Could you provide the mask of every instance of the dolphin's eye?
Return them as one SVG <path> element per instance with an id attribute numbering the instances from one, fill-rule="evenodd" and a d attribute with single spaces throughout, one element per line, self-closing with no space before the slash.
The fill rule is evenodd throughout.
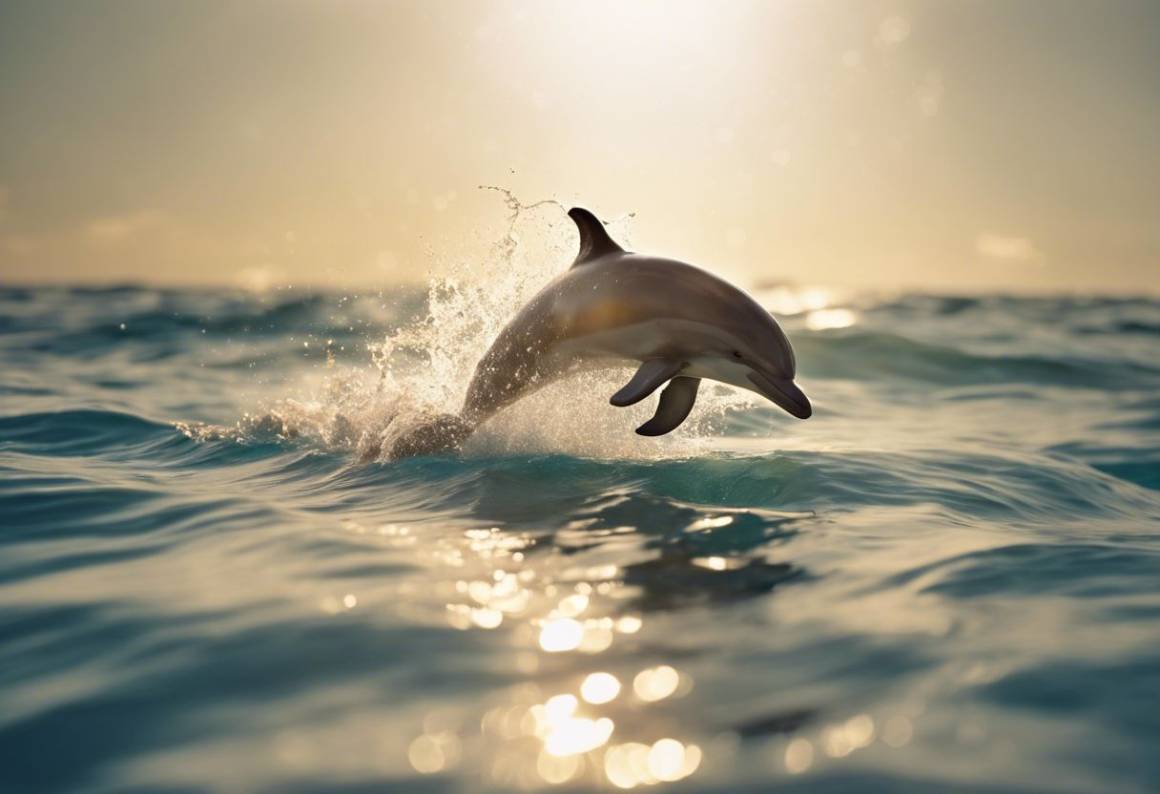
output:
<path id="1" fill-rule="evenodd" d="M 741 352 L 737 351 L 733 351 L 732 353 L 733 357 L 737 359 L 741 359 L 743 357 L 742 356 Z"/>

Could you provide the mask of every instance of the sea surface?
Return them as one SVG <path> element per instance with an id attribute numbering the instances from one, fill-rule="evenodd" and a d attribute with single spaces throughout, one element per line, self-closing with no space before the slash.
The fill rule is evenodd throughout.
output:
<path id="1" fill-rule="evenodd" d="M 386 462 L 376 455 L 383 438 L 461 399 L 474 361 L 513 311 L 560 262 L 377 292 L 36 288 L 0 288 L 0 792 L 7 794 L 245 792 L 325 793 L 518 791 L 531 789 L 750 792 L 1160 792 L 1160 303 L 1156 299 L 857 294 L 781 285 L 755 291 L 790 335 L 815 416 L 804 423 L 729 387 L 706 387 L 689 423 L 667 438 L 644 439 L 631 432 L 652 408 L 614 409 L 607 401 L 629 370 L 566 380 L 489 423 L 461 454 Z"/>

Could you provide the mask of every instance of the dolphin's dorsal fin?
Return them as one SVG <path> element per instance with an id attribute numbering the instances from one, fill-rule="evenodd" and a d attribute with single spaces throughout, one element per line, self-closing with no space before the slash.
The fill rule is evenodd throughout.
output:
<path id="1" fill-rule="evenodd" d="M 578 254 L 572 266 L 578 266 L 610 253 L 623 252 L 622 248 L 610 237 L 603 224 L 594 214 L 587 210 L 579 207 L 574 207 L 568 211 L 568 215 L 577 225 L 580 237 L 580 246 Z"/>

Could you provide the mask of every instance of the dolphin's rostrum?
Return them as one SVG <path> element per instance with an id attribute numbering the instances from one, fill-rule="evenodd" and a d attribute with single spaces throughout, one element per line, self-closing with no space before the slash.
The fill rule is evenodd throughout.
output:
<path id="1" fill-rule="evenodd" d="M 636 431 L 645 436 L 664 435 L 679 426 L 692 411 L 701 379 L 707 378 L 757 392 L 797 418 L 807 419 L 812 413 L 810 402 L 794 382 L 796 363 L 790 343 L 772 316 L 744 292 L 712 274 L 685 263 L 625 251 L 608 234 L 603 224 L 588 210 L 573 207 L 568 213 L 579 229 L 580 250 L 572 266 L 545 286 L 507 325 L 478 364 L 459 417 L 442 416 L 397 440 L 388 451 L 392 458 L 456 448 L 476 427 L 500 410 L 559 377 L 583 369 L 640 363 L 631 380 L 610 398 L 613 406 L 627 406 L 641 401 L 665 384 L 654 416 Z"/>

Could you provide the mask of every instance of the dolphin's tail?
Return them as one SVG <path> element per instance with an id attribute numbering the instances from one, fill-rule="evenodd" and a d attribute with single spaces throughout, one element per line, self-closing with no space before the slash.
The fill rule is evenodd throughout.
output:
<path id="1" fill-rule="evenodd" d="M 415 456 L 447 453 L 458 449 L 474 430 L 475 426 L 457 415 L 449 414 L 440 414 L 406 429 L 394 438 L 385 440 L 383 446 L 387 458 L 393 460 Z"/>

